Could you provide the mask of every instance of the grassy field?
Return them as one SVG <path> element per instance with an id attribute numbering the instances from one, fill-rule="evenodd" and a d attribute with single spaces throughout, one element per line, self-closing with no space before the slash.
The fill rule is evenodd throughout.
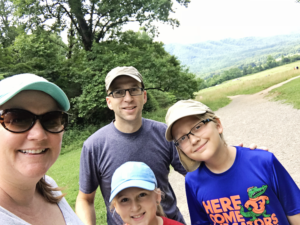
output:
<path id="1" fill-rule="evenodd" d="M 232 80 L 225 82 L 220 85 L 212 87 L 199 91 L 196 95 L 196 100 L 200 101 L 209 106 L 214 111 L 229 104 L 231 100 L 226 96 L 231 96 L 245 94 L 252 94 L 263 90 L 271 86 L 286 80 L 295 76 L 300 75 L 300 70 L 294 70 L 293 68 L 298 65 L 299 66 L 300 62 L 298 61 L 293 63 L 271 69 L 262 72 Z"/>
<path id="2" fill-rule="evenodd" d="M 66 199 L 74 211 L 75 209 L 75 205 L 76 199 L 79 189 L 79 169 L 81 149 L 83 143 L 86 138 L 78 136 L 80 140 L 76 140 L 76 144 L 72 145 L 74 149 L 71 151 L 69 151 L 70 145 L 67 145 L 61 149 L 66 153 L 60 155 L 58 159 L 55 163 L 50 169 L 47 174 L 53 178 L 57 183 L 60 187 L 64 188 L 63 192 L 67 194 Z M 106 224 L 106 208 L 102 197 L 99 190 L 97 190 L 96 195 L 95 201 L 95 205 L 97 220 L 97 225 L 101 225 Z M 87 135 L 89 129 L 84 131 Z"/>
<path id="3" fill-rule="evenodd" d="M 298 78 L 294 80 L 289 82 L 278 88 L 274 89 L 271 91 L 270 92 L 270 96 L 273 96 L 273 100 L 280 101 L 287 104 L 291 104 L 294 108 L 299 109 L 300 109 L 300 78 Z"/>

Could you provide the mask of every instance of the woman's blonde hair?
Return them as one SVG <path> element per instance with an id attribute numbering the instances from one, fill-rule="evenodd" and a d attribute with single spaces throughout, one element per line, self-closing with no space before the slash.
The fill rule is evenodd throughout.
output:
<path id="1" fill-rule="evenodd" d="M 157 204 L 156 216 L 160 216 L 161 218 L 161 216 L 165 217 L 167 215 L 164 212 L 162 207 L 160 203 Z M 110 210 L 112 213 L 115 209 L 114 204 L 115 206 L 118 196 L 117 194 L 116 196 L 111 202 L 110 206 Z M 162 198 L 165 196 L 164 192 L 162 192 L 159 188 L 155 188 L 157 189 L 153 190 L 155 193 L 159 195 L 160 194 Z"/>
<path id="2" fill-rule="evenodd" d="M 66 195 L 64 194 L 57 196 L 54 195 L 54 191 L 61 191 L 61 188 L 58 187 L 54 188 L 49 184 L 45 181 L 44 177 L 42 177 L 36 185 L 36 188 L 38 192 L 42 195 L 44 199 L 50 203 L 55 204 L 56 204 L 61 201 L 61 199 Z"/>

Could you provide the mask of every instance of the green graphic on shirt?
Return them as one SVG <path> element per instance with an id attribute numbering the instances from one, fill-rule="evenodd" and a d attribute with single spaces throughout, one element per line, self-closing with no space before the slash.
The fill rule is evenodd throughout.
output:
<path id="1" fill-rule="evenodd" d="M 267 185 L 263 185 L 263 186 L 259 188 L 255 186 L 247 189 L 249 199 L 244 205 L 248 210 L 248 212 L 245 212 L 244 208 L 242 205 L 238 205 L 241 207 L 240 212 L 240 214 L 244 216 L 249 218 L 251 217 L 253 218 L 249 220 L 252 221 L 258 219 L 256 218 L 262 215 L 264 217 L 268 217 L 272 216 L 270 214 L 266 214 L 266 210 L 265 208 L 266 204 L 269 204 L 269 199 L 268 197 L 263 195 L 265 192 L 268 186 Z"/>

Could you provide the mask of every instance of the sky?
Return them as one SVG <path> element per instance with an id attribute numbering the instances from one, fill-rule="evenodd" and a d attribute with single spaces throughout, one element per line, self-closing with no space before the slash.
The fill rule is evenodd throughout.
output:
<path id="1" fill-rule="evenodd" d="M 300 3 L 296 3 L 296 0 L 192 0 L 187 8 L 176 3 L 173 4 L 176 12 L 170 16 L 180 21 L 180 26 L 173 29 L 171 26 L 158 23 L 158 30 L 160 34 L 155 40 L 164 42 L 165 44 L 170 43 L 181 43 L 183 44 L 196 43 L 208 40 L 220 40 L 226 38 L 239 38 L 253 36 L 257 36 L 261 37 L 272 36 L 280 34 L 288 34 L 292 32 L 300 33 L 299 15 L 300 9 Z M 126 30 L 131 29 L 137 31 L 139 27 L 137 24 L 130 24 L 125 27 Z"/>

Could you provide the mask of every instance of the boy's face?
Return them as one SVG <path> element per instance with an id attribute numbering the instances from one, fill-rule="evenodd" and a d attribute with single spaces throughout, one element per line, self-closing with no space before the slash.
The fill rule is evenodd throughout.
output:
<path id="1" fill-rule="evenodd" d="M 182 147 L 180 147 L 183 152 L 190 158 L 196 161 L 210 161 L 218 152 L 221 148 L 223 143 L 220 137 L 220 135 L 224 129 L 218 119 L 218 124 L 211 121 L 203 125 L 202 129 L 200 134 L 192 135 L 191 133 L 188 137 L 187 143 Z M 176 141 L 184 135 L 188 134 L 195 125 L 201 121 L 197 116 L 189 116 L 180 119 L 176 121 L 172 127 L 172 135 Z"/>
<path id="2" fill-rule="evenodd" d="M 146 91 L 143 91 L 142 95 L 132 96 L 130 94 L 127 90 L 126 95 L 120 98 L 114 98 L 110 95 L 111 96 L 106 97 L 107 104 L 110 109 L 114 111 L 115 115 L 115 119 L 122 123 L 122 122 L 129 122 L 133 123 L 138 122 L 142 117 L 142 112 L 143 106 L 147 101 L 147 96 Z M 142 84 L 136 80 L 128 76 L 118 76 L 112 83 L 109 89 L 111 91 L 123 89 L 128 89 L 136 87 L 142 88 Z"/>
<path id="3" fill-rule="evenodd" d="M 156 216 L 157 205 L 161 200 L 161 195 L 153 191 L 149 191 L 144 189 L 132 187 L 123 190 L 116 196 L 117 200 L 114 206 L 117 212 L 122 218 L 123 222 L 131 225 L 135 225 L 137 224 L 141 225 L 156 224 L 157 217 Z"/>

